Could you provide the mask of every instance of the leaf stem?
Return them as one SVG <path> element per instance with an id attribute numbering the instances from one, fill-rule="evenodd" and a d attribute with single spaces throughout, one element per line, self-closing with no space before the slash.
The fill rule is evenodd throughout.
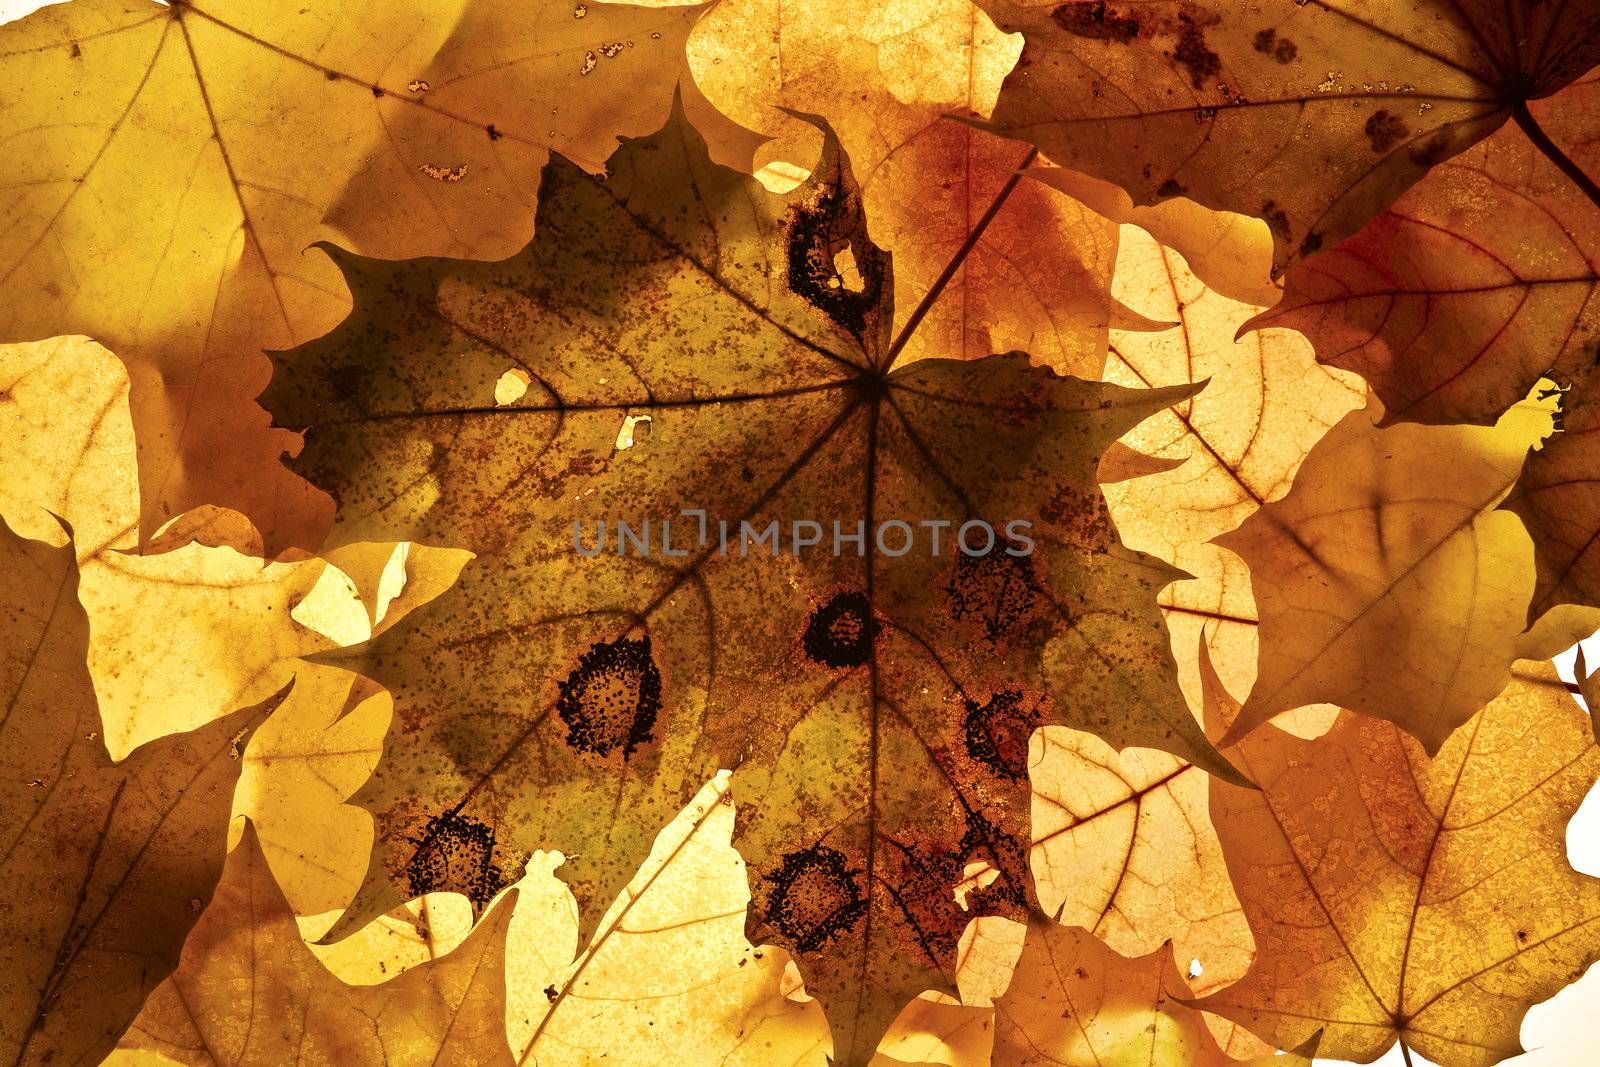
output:
<path id="1" fill-rule="evenodd" d="M 1518 125 L 1538 149 L 1579 187 L 1596 206 L 1600 208 L 1600 185 L 1558 146 L 1550 138 L 1531 113 L 1525 101 L 1519 101 L 1512 107 L 1512 114 Z"/>
<path id="2" fill-rule="evenodd" d="M 1413 1067 L 1413 1063 L 1410 1050 L 1402 1038 L 1399 1043 L 1405 1067 Z"/>
<path id="3" fill-rule="evenodd" d="M 984 214 L 979 220 L 892 341 L 884 357 L 883 372 L 890 369 L 921 322 L 953 277 L 1023 176 L 1023 171 L 1034 162 L 1039 152 L 1038 147 L 1031 147 L 996 196 Z"/>

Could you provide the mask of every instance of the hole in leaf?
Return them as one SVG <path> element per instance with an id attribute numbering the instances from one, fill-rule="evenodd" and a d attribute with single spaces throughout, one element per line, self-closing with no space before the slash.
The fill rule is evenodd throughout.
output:
<path id="1" fill-rule="evenodd" d="M 513 368 L 505 372 L 495 384 L 494 399 L 497 406 L 505 406 L 516 402 L 526 393 L 531 381 L 529 374 L 520 368 Z"/>
<path id="2" fill-rule="evenodd" d="M 647 414 L 625 416 L 615 441 L 615 447 L 619 450 L 627 449 L 643 442 L 650 434 L 653 418 Z"/>

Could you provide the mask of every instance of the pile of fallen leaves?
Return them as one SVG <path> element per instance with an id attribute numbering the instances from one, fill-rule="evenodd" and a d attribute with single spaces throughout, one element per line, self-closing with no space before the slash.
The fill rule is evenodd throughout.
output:
<path id="1" fill-rule="evenodd" d="M 0 442 L 0 837 L 0 1057 L 18 1063 L 376 1064 L 1222 1064 L 1374 1059 L 1394 1045 L 1448 1067 L 1516 1056 L 1522 1016 L 1600 960 L 1600 883 L 1568 865 L 1565 828 L 1600 772 L 1591 718 L 1549 659 L 1600 626 L 1600 5 L 1600 0 L 976 0 L 731 0 L 656 8 L 574 1 L 70 0 L 0 28 Z M 583 550 L 582 528 L 653 521 L 659 551 Z M 833 524 L 833 548 L 781 552 L 742 533 Z M 955 532 L 1022 519 L 1031 551 L 969 547 Z"/>

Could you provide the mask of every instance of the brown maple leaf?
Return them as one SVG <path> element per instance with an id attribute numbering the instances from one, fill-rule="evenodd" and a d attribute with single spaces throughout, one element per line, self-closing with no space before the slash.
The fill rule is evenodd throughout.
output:
<path id="1" fill-rule="evenodd" d="M 1031 863 L 1038 903 L 1057 923 L 1084 928 L 1115 951 L 1135 953 L 1170 943 L 1181 958 L 1204 960 L 1203 992 L 1244 975 L 1251 958 L 1251 938 L 1207 813 L 1207 773 L 1168 754 L 1144 750 L 1116 753 L 1093 735 L 1051 727 L 1035 741 L 1043 750 L 1029 768 L 1033 790 Z"/>
<path id="2" fill-rule="evenodd" d="M 1027 940 L 1009 988 L 995 1003 L 994 1063 L 1012 1067 L 1094 1067 L 1124 1063 L 1168 1067 L 1311 1067 L 1320 1039 L 1314 1034 L 1287 1056 L 1268 1055 L 1241 1062 L 1226 1054 L 1208 1029 L 1202 1012 L 1183 1002 L 1187 991 L 1169 945 L 1141 957 L 1124 957 L 1111 950 L 1086 931 L 1035 919 L 1028 927 Z"/>
<path id="3" fill-rule="evenodd" d="M 1381 407 L 1348 414 L 1307 456 L 1288 493 L 1216 541 L 1248 563 L 1261 621 L 1259 675 L 1227 739 L 1234 740 L 1282 712 L 1313 703 L 1331 703 L 1396 723 L 1435 753 L 1448 736 L 1509 683 L 1532 587 L 1532 544 L 1517 517 L 1497 508 L 1518 477 L 1527 448 L 1549 431 L 1549 407 L 1532 400 L 1511 410 L 1495 427 L 1398 425 L 1379 427 Z"/>
<path id="4" fill-rule="evenodd" d="M 1531 103 L 1557 92 L 1600 60 L 1600 9 L 1591 3 L 1470 0 L 1446 5 L 1420 0 L 1374 5 L 1345 0 L 1248 4 L 1233 0 L 1161 0 L 1133 3 L 1085 0 L 1043 5 L 980 0 L 1002 29 L 1022 33 L 1027 43 L 992 115 L 992 129 L 1036 143 L 1052 161 L 1119 183 L 1141 206 L 1176 196 L 1266 220 L 1274 236 L 1278 269 L 1352 234 L 1437 164 L 1492 133 L 1510 118 L 1525 124 Z"/>
<path id="5" fill-rule="evenodd" d="M 905 331 L 906 357 L 978 358 L 1015 348 L 1064 373 L 1096 378 L 1105 355 L 1105 329 L 1115 314 L 1108 285 L 1116 244 L 1116 228 L 1069 197 L 1020 179 L 1016 172 L 1035 158 L 1027 146 L 951 120 L 950 116 L 986 117 L 1020 46 L 968 0 L 816 0 L 798 17 L 778 0 L 722 0 L 696 27 L 688 44 L 691 67 L 713 103 L 729 115 L 775 136 L 757 158 L 800 169 L 817 157 L 817 128 L 792 115 L 796 111 L 825 116 L 860 181 L 869 234 L 877 244 L 894 252 L 895 329 Z"/>
<path id="6" fill-rule="evenodd" d="M 7 962 L 0 974 L 0 1050 L 14 1064 L 97 1063 L 111 1050 L 151 989 L 177 965 L 179 949 L 221 872 L 233 788 L 241 769 L 240 751 L 283 694 L 185 733 L 151 741 L 117 764 L 106 753 L 94 693 L 86 667 L 88 619 L 79 603 L 74 549 L 22 538 L 0 520 L 0 570 L 6 577 L 0 600 L 0 704 L 7 710 L 0 720 L 0 818 L 4 847 L 0 868 L 0 929 L 7 947 Z"/>
<path id="7" fill-rule="evenodd" d="M 1133 227 L 1125 227 L 1119 245 L 1115 293 L 1124 303 L 1152 320 L 1175 322 L 1175 328 L 1159 332 L 1113 331 L 1105 378 L 1119 384 L 1145 388 L 1206 381 L 1206 389 L 1132 429 L 1122 443 L 1172 465 L 1170 470 L 1104 487 L 1112 516 L 1124 543 L 1171 561 L 1193 577 L 1173 584 L 1160 595 L 1176 648 L 1193 647 L 1203 625 L 1216 619 L 1256 617 L 1249 572 L 1240 558 L 1214 541 L 1287 493 L 1306 455 L 1344 416 L 1364 402 L 1364 392 L 1353 375 L 1318 366 L 1311 346 L 1293 330 L 1267 329 L 1234 336 L 1259 309 L 1224 296 L 1198 277 L 1183 257 Z M 1256 661 L 1254 629 L 1212 627 L 1209 639 L 1227 644 L 1222 670 Z M 1261 232 L 1240 247 L 1250 256 L 1264 255 L 1271 241 Z M 1199 707 L 1199 691 L 1184 656 L 1181 666 L 1192 706 Z M 1245 689 L 1254 676 L 1227 674 L 1229 681 Z"/>
<path id="8" fill-rule="evenodd" d="M 574 955 L 579 920 L 565 887 L 557 881 L 522 880 L 523 911 L 536 905 L 542 887 L 560 919 L 510 947 L 514 963 L 519 949 L 537 948 L 537 966 L 511 1000 L 512 1044 L 520 1062 L 541 1067 L 583 1067 L 598 1060 L 633 1063 L 712 1063 L 753 1066 L 822 1063 L 828 1029 L 817 1002 L 784 996 L 789 954 L 772 946 L 752 947 L 743 936 L 749 891 L 742 860 L 730 845 L 735 817 L 725 775 L 710 783 L 658 836 L 647 860 L 606 912 L 589 943 Z M 609 1009 L 619 1001 L 630 1005 L 625 1015 Z"/>
<path id="9" fill-rule="evenodd" d="M 1093 480 L 1100 454 L 1131 426 L 1196 388 L 1136 391 L 1062 377 L 1016 353 L 979 360 L 896 361 L 890 257 L 867 238 L 858 189 L 831 141 L 808 181 L 785 197 L 714 163 L 680 116 L 654 137 L 625 142 L 602 181 L 557 158 L 545 169 L 535 241 L 510 261 L 381 263 L 335 252 L 359 298 L 353 316 L 329 336 L 278 357 L 282 371 L 265 399 L 282 420 L 309 431 L 298 468 L 340 500 L 334 543 L 399 536 L 479 551 L 454 589 L 346 661 L 396 693 L 396 719 L 379 772 L 357 797 L 382 826 L 368 883 L 336 934 L 425 889 L 452 888 L 485 901 L 533 848 L 561 848 L 586 926 L 637 867 L 647 840 L 719 767 L 732 766 L 742 814 L 736 843 L 751 864 L 751 939 L 789 946 L 832 1017 L 840 1062 L 862 1063 L 906 998 L 951 984 L 957 939 L 971 917 L 1018 908 L 1026 897 L 1027 738 L 1036 724 L 1073 723 L 1120 745 L 1163 747 L 1230 778 L 1181 700 L 1153 597 L 1178 572 L 1118 544 Z M 1037 554 L 922 546 L 794 555 L 719 549 L 718 519 L 762 529 L 812 519 L 875 531 L 879 520 L 1000 523 L 1033 515 Z M 579 555 L 573 518 L 671 522 L 673 553 Z M 961 905 L 952 889 L 978 859 L 1001 877 Z M 500 404 L 495 385 L 513 367 L 528 377 L 526 394 Z M 618 433 L 648 415 L 649 437 Z M 685 506 L 709 516 L 701 540 Z"/>
<path id="10" fill-rule="evenodd" d="M 1262 787 L 1256 792 L 1213 783 L 1212 814 L 1259 949 L 1255 965 L 1245 979 L 1196 1003 L 1237 1021 L 1282 1048 L 1322 1030 L 1321 1055 L 1370 1062 L 1397 1041 L 1438 1063 L 1485 1066 L 1521 1052 L 1519 1028 L 1526 1009 L 1574 980 L 1600 956 L 1600 880 L 1575 872 L 1566 861 L 1565 830 L 1600 768 L 1587 717 L 1548 665 L 1528 664 L 1524 675 L 1428 758 L 1419 744 L 1388 723 L 1344 713 L 1325 737 L 1308 743 L 1268 725 L 1230 749 Z M 1238 710 L 1201 654 L 1208 695 L 1208 725 L 1220 729 Z"/>
<path id="11" fill-rule="evenodd" d="M 1307 453 L 1362 397 L 1354 376 L 1317 366 L 1309 344 L 1293 331 L 1270 329 L 1234 337 L 1258 309 L 1226 298 L 1200 282 L 1183 259 L 1136 228 L 1123 227 L 1114 282 L 1116 297 L 1147 318 L 1177 323 L 1167 331 L 1112 331 L 1106 379 L 1143 388 L 1208 380 L 1206 390 L 1145 420 L 1122 440 L 1164 468 L 1104 488 L 1121 539 L 1180 566 L 1193 577 L 1164 589 L 1160 598 L 1177 647 L 1193 647 L 1202 625 L 1218 618 L 1255 618 L 1249 571 L 1239 557 L 1212 542 L 1285 494 Z M 1170 938 L 1181 958 L 1203 960 L 1205 990 L 1241 977 L 1251 960 L 1251 941 L 1205 809 L 1206 772 L 1159 752 L 1112 753 L 1094 738 L 1053 728 L 1044 734 L 1044 759 L 1029 770 L 1034 789 L 1034 868 L 1040 904 L 1062 922 L 1089 929 L 1119 953 L 1146 954 Z M 1247 687 L 1257 658 L 1256 626 L 1211 626 L 1208 636 L 1223 657 L 1229 679 Z M 1261 233 L 1238 245 L 1247 257 L 1268 252 L 1270 239 Z"/>
<path id="12" fill-rule="evenodd" d="M 0 249 L 0 341 L 87 333 L 128 364 L 139 449 L 142 542 L 170 519 L 200 505 L 222 505 L 244 514 L 261 530 L 269 557 L 289 547 L 316 549 L 330 517 L 326 501 L 278 463 L 295 438 L 273 427 L 253 399 L 268 378 L 263 348 L 286 347 L 325 332 L 348 311 L 348 299 L 336 267 L 308 245 L 334 231 L 382 255 L 506 255 L 526 241 L 534 210 L 528 190 L 552 147 L 593 162 L 608 154 L 617 134 L 658 127 L 683 67 L 682 46 L 701 8 L 654 9 L 595 4 L 593 17 L 578 19 L 567 0 L 545 0 L 531 20 L 523 7 L 470 2 L 385 4 L 379 18 L 335 2 L 74 0 L 1 27 L 0 131 L 14 164 L 0 201 L 8 225 Z M 614 47 L 625 54 L 595 64 L 590 57 Z"/>
<path id="13" fill-rule="evenodd" d="M 1361 373 L 1384 401 L 1388 420 L 1491 422 L 1546 375 L 1563 385 L 1561 431 L 1531 454 L 1507 506 L 1522 518 L 1535 541 L 1538 585 L 1528 609 L 1530 623 L 1560 604 L 1600 606 L 1600 497 L 1593 478 L 1600 427 L 1595 358 L 1600 339 L 1600 239 L 1600 149 L 1600 76 L 1590 75 L 1551 98 L 1529 105 L 1529 122 L 1509 127 L 1443 165 L 1353 237 L 1286 276 L 1285 299 L 1256 322 L 1296 327 L 1313 340 L 1323 361 Z"/>
<path id="14" fill-rule="evenodd" d="M 326 565 L 319 560 L 267 565 L 227 548 L 189 545 L 150 555 L 138 555 L 139 503 L 127 374 L 114 355 L 85 338 L 62 338 L 28 344 L 0 345 L 0 394 L 5 397 L 0 427 L 0 450 L 11 462 L 0 487 L 0 506 L 18 533 L 42 539 L 60 539 L 55 515 L 72 527 L 79 597 L 90 621 L 87 655 L 108 751 L 118 760 L 145 741 L 195 728 L 270 695 L 290 681 L 297 655 L 328 647 L 331 642 L 294 621 L 292 611 L 313 589 Z"/>
<path id="15" fill-rule="evenodd" d="M 378 986 L 349 986 L 330 973 L 303 942 L 294 915 L 272 875 L 251 823 L 246 822 L 242 838 L 229 855 L 214 897 L 189 936 L 176 970 L 151 994 L 120 1046 L 126 1049 L 149 1049 L 181 1064 L 210 1065 L 329 1063 L 412 1065 L 461 1064 L 476 1067 L 510 1067 L 514 1062 L 506 1038 L 504 941 L 517 896 L 515 889 L 504 896 L 466 942 L 439 959 L 413 968 Z"/>

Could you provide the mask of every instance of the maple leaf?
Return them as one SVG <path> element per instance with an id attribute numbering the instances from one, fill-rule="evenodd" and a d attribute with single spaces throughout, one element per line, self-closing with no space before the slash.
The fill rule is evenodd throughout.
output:
<path id="1" fill-rule="evenodd" d="M 1159 0 L 1153 3 L 1077 0 L 1045 7 L 981 0 L 1002 30 L 1021 32 L 1027 43 L 992 115 L 991 129 L 1036 143 L 1054 162 L 1118 183 L 1139 206 L 1182 195 L 1210 207 L 1264 218 L 1272 229 L 1278 270 L 1353 233 L 1440 162 L 1492 133 L 1510 118 L 1525 124 L 1530 103 L 1557 92 L 1600 60 L 1600 9 L 1589 3 L 1549 5 L 1538 0 L 1440 5 L 1420 0 L 1381 5 L 1339 0 L 1252 6 L 1232 0 Z"/>
<path id="2" fill-rule="evenodd" d="M 1209 1032 L 1201 1012 L 1182 1002 L 1186 990 L 1169 946 L 1139 957 L 1124 957 L 1111 950 L 1086 931 L 1036 919 L 1028 925 L 1027 939 L 1009 989 L 995 1003 L 994 1063 L 1019 1066 L 1101 1067 L 1106 1064 L 1143 1064 L 1152 1067 L 1232 1067 L 1246 1063 L 1226 1055 Z M 1287 1056 L 1268 1055 L 1248 1061 L 1249 1067 L 1310 1067 L 1319 1041 L 1315 1034 Z"/>
<path id="3" fill-rule="evenodd" d="M 395 562 L 391 544 L 357 544 L 330 555 L 371 585 L 365 605 L 355 602 L 360 590 L 320 559 L 264 565 L 229 548 L 187 544 L 151 555 L 137 553 L 138 494 L 126 372 L 116 357 L 83 337 L 0 347 L 0 449 L 10 460 L 7 477 L 0 481 L 0 510 L 21 534 L 55 542 L 63 537 L 56 516 L 71 526 L 78 573 L 77 596 L 89 620 L 87 662 L 101 721 L 99 734 L 115 760 L 148 741 L 196 728 L 268 696 L 297 676 L 298 684 L 250 744 L 237 790 L 239 810 L 253 817 L 291 900 L 318 911 L 347 903 L 365 867 L 364 857 L 349 854 L 350 833 L 370 835 L 369 819 L 342 806 L 343 798 L 366 778 L 381 746 L 383 720 L 363 751 L 357 737 L 377 708 L 336 723 L 353 684 L 347 672 L 308 666 L 299 655 L 368 639 L 384 566 Z M 405 587 L 382 604 L 382 618 L 390 623 L 452 581 L 462 553 L 417 549 L 405 554 Z M 306 828 L 331 822 L 342 832 L 309 834 Z M 202 516 L 185 515 L 174 530 Z M 203 521 L 226 521 L 221 512 Z"/>
<path id="4" fill-rule="evenodd" d="M 1244 215 L 1207 209 L 1185 198 L 1175 198 L 1152 205 L 1136 206 L 1120 187 L 1074 170 L 1056 166 L 1036 166 L 1025 172 L 1027 176 L 1061 191 L 1119 225 L 1118 261 L 1123 253 L 1121 242 L 1131 235 L 1149 237 L 1182 257 L 1184 273 L 1192 273 L 1211 291 L 1245 304 L 1270 305 L 1277 303 L 1283 292 L 1272 279 L 1272 238 L 1266 222 Z M 1120 262 L 1113 272 L 1113 297 L 1125 302 L 1124 267 Z M 1152 320 L 1157 324 L 1171 320 Z"/>
<path id="5" fill-rule="evenodd" d="M 0 347 L 0 387 L 7 415 L 0 423 L 0 446 L 11 465 L 0 487 L 0 508 L 19 532 L 41 539 L 60 540 L 55 515 L 71 526 L 78 573 L 78 596 L 91 621 L 87 658 L 110 755 L 117 759 L 147 740 L 195 728 L 243 705 L 261 700 L 289 682 L 297 655 L 328 647 L 330 641 L 298 624 L 290 613 L 313 589 L 325 566 L 321 560 L 267 565 L 228 548 L 191 545 L 147 556 L 137 555 L 139 510 L 127 373 L 113 354 L 84 338 L 66 338 Z"/>
<path id="6" fill-rule="evenodd" d="M 959 996 L 928 992 L 907 1006 L 886 1035 L 871 1067 L 897 1067 L 902 1064 L 947 1064 L 957 1067 L 988 1062 L 993 1041 L 993 999 L 1006 991 L 1020 954 L 1025 926 L 997 915 L 975 919 L 961 938 L 957 980 Z M 981 885 L 987 874 L 979 873 L 972 885 Z"/>
<path id="7" fill-rule="evenodd" d="M 1120 384 L 1144 388 L 1206 380 L 1207 389 L 1135 427 L 1121 443 L 1172 465 L 1171 470 L 1105 487 L 1108 505 L 1123 542 L 1174 563 L 1193 577 L 1170 586 L 1160 597 L 1176 647 L 1193 647 L 1202 626 L 1221 619 L 1255 618 L 1249 573 L 1242 560 L 1215 542 L 1288 491 L 1306 455 L 1365 395 L 1350 374 L 1318 366 L 1309 342 L 1292 330 L 1264 329 L 1234 337 L 1260 308 L 1229 299 L 1205 283 L 1176 252 L 1133 227 L 1122 228 L 1114 290 L 1119 299 L 1150 319 L 1177 323 L 1164 332 L 1113 331 L 1105 378 Z M 1208 639 L 1230 645 L 1222 659 L 1224 672 L 1258 658 L 1253 629 L 1211 627 Z M 1259 231 L 1236 246 L 1247 258 L 1264 255 L 1271 242 Z M 1199 692 L 1184 660 L 1185 686 L 1197 708 Z M 1254 676 L 1228 674 L 1229 681 L 1246 689 Z"/>
<path id="8" fill-rule="evenodd" d="M 1535 542 L 1538 584 L 1528 610 L 1530 623 L 1560 604 L 1600 606 L 1600 497 L 1594 491 L 1596 420 L 1594 356 L 1600 333 L 1596 280 L 1600 275 L 1600 189 L 1592 176 L 1600 171 L 1599 76 L 1589 75 L 1553 97 L 1530 105 L 1531 122 L 1507 128 L 1438 168 L 1355 236 L 1286 276 L 1285 300 L 1256 321 L 1298 328 L 1314 341 L 1322 361 L 1357 371 L 1373 385 L 1392 420 L 1491 422 L 1546 375 L 1563 384 L 1560 432 L 1531 454 L 1507 506 L 1522 518 Z"/>
<path id="9" fill-rule="evenodd" d="M 524 1063 L 583 1066 L 599 1059 L 645 1063 L 714 1063 L 755 1067 L 787 1063 L 821 1064 L 827 1040 L 827 1026 L 815 1001 L 800 1002 L 783 995 L 788 954 L 780 949 L 752 947 L 744 938 L 744 913 L 749 894 L 743 862 L 729 844 L 735 817 L 725 775 L 705 787 L 658 837 L 647 860 L 601 919 L 589 943 L 574 954 L 580 919 L 565 886 L 551 877 L 539 884 L 558 919 L 511 945 L 513 966 L 534 955 L 512 1006 L 512 1046 Z M 525 912 L 536 904 L 533 877 L 521 882 Z M 620 1000 L 636 1006 L 621 1019 L 605 1007 Z"/>
<path id="10" fill-rule="evenodd" d="M 1250 568 L 1262 625 L 1259 676 L 1228 736 L 1234 740 L 1283 711 L 1322 701 L 1395 722 L 1435 753 L 1447 737 L 1509 683 L 1532 583 L 1532 546 L 1517 517 L 1496 508 L 1519 475 L 1526 449 L 1549 430 L 1548 408 L 1533 401 L 1512 409 L 1496 427 L 1395 425 L 1380 429 L 1377 410 L 1352 411 L 1309 453 L 1286 497 L 1265 507 L 1217 543 L 1241 555 Z"/>
<path id="11" fill-rule="evenodd" d="M 122 1043 L 122 1048 L 151 1049 L 178 1063 L 200 1065 L 259 1063 L 343 1063 L 512 1065 L 504 1024 L 505 973 L 504 940 L 517 895 L 515 889 L 505 895 L 463 945 L 442 958 L 411 969 L 378 986 L 348 986 L 326 970 L 302 940 L 295 918 L 271 873 L 252 826 L 247 822 L 240 842 L 229 855 L 215 896 L 190 934 L 177 968 L 150 996 Z"/>
<path id="12" fill-rule="evenodd" d="M 1574 980 L 1600 956 L 1600 880 L 1575 872 L 1566 862 L 1565 829 L 1600 769 L 1587 717 L 1549 665 L 1527 664 L 1527 672 L 1428 759 L 1418 743 L 1390 724 L 1345 713 L 1318 742 L 1302 741 L 1268 725 L 1230 749 L 1262 787 L 1258 792 L 1213 782 L 1211 808 L 1234 881 L 1257 939 L 1258 959 L 1245 979 L 1197 1002 L 1197 1006 L 1239 1021 L 1269 1042 L 1285 1048 L 1322 1029 L 1322 1056 L 1369 1062 L 1398 1041 L 1433 1061 L 1466 1067 L 1491 1064 L 1520 1053 L 1519 1028 L 1525 1010 Z M 1220 729 L 1238 708 L 1218 681 L 1202 648 L 1208 724 Z"/>
<path id="13" fill-rule="evenodd" d="M 1124 447 L 1154 465 L 1149 475 L 1104 486 L 1108 504 L 1123 542 L 1178 563 L 1193 578 L 1175 583 L 1160 595 L 1174 639 L 1192 648 L 1202 625 L 1222 618 L 1255 620 L 1249 573 L 1240 558 L 1212 542 L 1285 493 L 1306 454 L 1362 398 L 1350 375 L 1319 367 L 1307 341 L 1292 331 L 1269 329 L 1234 338 L 1258 308 L 1226 298 L 1201 283 L 1182 258 L 1135 227 L 1122 228 L 1114 287 L 1117 298 L 1148 318 L 1177 324 L 1165 332 L 1112 331 L 1106 378 L 1141 389 L 1206 379 L 1206 390 L 1145 420 L 1124 437 Z M 1169 756 L 1147 752 L 1112 753 L 1094 738 L 1053 729 L 1044 732 L 1044 758 L 1029 769 L 1034 791 L 1034 869 L 1040 905 L 1065 924 L 1086 927 L 1122 954 L 1145 954 L 1171 938 L 1182 959 L 1203 959 L 1206 989 L 1242 976 L 1251 958 L 1251 942 L 1205 810 L 1206 773 Z M 1206 638 L 1223 653 L 1228 677 L 1248 686 L 1257 656 L 1254 626 L 1212 626 Z M 1258 232 L 1238 236 L 1234 248 L 1247 259 L 1266 255 L 1271 240 Z"/>
<path id="14" fill-rule="evenodd" d="M 1169 941 L 1181 958 L 1204 960 L 1205 990 L 1244 975 L 1251 958 L 1251 938 L 1206 810 L 1207 773 L 1166 753 L 1144 751 L 1114 752 L 1092 735 L 1052 727 L 1042 733 L 1042 752 L 1029 768 L 1033 788 L 1031 861 L 1038 903 L 1057 923 L 1084 928 L 1117 952 L 1152 950 Z"/>
<path id="15" fill-rule="evenodd" d="M 283 694 L 189 732 L 151 742 L 115 764 L 106 753 L 93 689 L 85 664 L 89 623 L 79 603 L 74 550 L 20 537 L 0 519 L 0 569 L 6 576 L 0 607 L 5 642 L 0 657 L 0 702 L 8 709 L 0 725 L 6 773 L 0 776 L 0 824 L 5 827 L 4 859 L 0 861 L 0 931 L 7 943 L 7 964 L 0 976 L 0 1046 L 12 1063 L 97 1063 L 109 1052 L 151 988 L 175 967 L 183 940 L 212 891 L 221 867 L 232 792 L 241 766 L 240 751 Z"/>
<path id="16" fill-rule="evenodd" d="M 422 889 L 457 889 L 483 902 L 532 848 L 560 848 L 589 933 L 596 902 L 612 898 L 638 865 L 647 837 L 720 767 L 737 765 L 732 788 L 743 804 L 736 843 L 751 864 L 751 939 L 789 946 L 834 1020 L 838 1060 L 862 1063 L 906 998 L 949 985 L 957 939 L 969 918 L 1025 900 L 1026 736 L 1053 721 L 1094 730 L 1115 744 L 1168 748 L 1217 773 L 1235 774 L 1208 746 L 1178 692 L 1153 596 L 1178 573 L 1117 543 L 1093 480 L 1100 453 L 1131 426 L 1196 388 L 1136 391 L 1062 377 L 1019 354 L 894 364 L 890 258 L 866 237 L 858 190 L 832 141 L 807 182 L 785 197 L 714 163 L 680 116 L 654 137 L 624 142 L 602 182 L 556 156 L 545 171 L 534 243 L 504 263 L 383 263 L 335 252 L 358 299 L 354 315 L 328 337 L 276 357 L 283 369 L 264 399 L 282 421 L 309 429 L 298 468 L 341 503 L 332 543 L 396 536 L 479 551 L 453 590 L 343 661 L 396 693 L 396 718 L 381 766 L 356 800 L 377 814 L 381 829 L 368 882 L 334 937 Z M 692 520 L 678 525 L 676 556 L 579 555 L 573 516 L 675 519 L 684 506 L 758 528 L 808 518 L 873 530 L 887 516 L 960 523 L 1034 515 L 1038 554 L 959 553 L 954 540 L 906 554 L 723 555 L 714 532 L 695 546 Z M 979 858 L 1002 878 L 960 907 L 951 888 Z M 506 404 L 491 399 L 508 368 L 528 375 L 528 392 Z M 644 443 L 619 441 L 618 424 L 649 415 Z"/>
<path id="17" fill-rule="evenodd" d="M 682 45 L 701 8 L 649 9 L 596 4 L 593 18 L 575 19 L 573 3 L 547 0 L 529 21 L 525 9 L 470 3 L 385 4 L 381 19 L 326 0 L 288 6 L 265 0 L 159 4 L 146 0 L 74 0 L 0 28 L 7 77 L 0 89 L 0 131 L 16 164 L 0 201 L 7 226 L 0 247 L 0 339 L 15 341 L 84 333 L 107 345 L 128 364 L 138 439 L 142 541 L 172 517 L 201 505 L 222 505 L 244 514 L 262 531 L 269 557 L 291 547 L 316 549 L 329 517 L 327 502 L 277 462 L 296 439 L 273 427 L 253 400 L 268 375 L 261 351 L 319 336 L 350 307 L 336 267 L 307 245 L 333 231 L 387 254 L 505 255 L 525 242 L 534 210 L 527 191 L 552 146 L 589 160 L 608 154 L 614 135 L 658 127 L 682 67 Z M 584 71 L 588 56 L 615 45 L 628 53 Z M 340 202 L 354 176 L 359 209 Z M 324 214 L 334 208 L 341 232 L 323 228 Z M 532 34 L 550 47 L 516 52 Z"/>
<path id="18" fill-rule="evenodd" d="M 795 18 L 779 0 L 723 0 L 697 25 L 687 45 L 692 70 L 713 103 L 727 114 L 775 136 L 757 157 L 792 174 L 817 157 L 818 131 L 792 112 L 824 115 L 860 181 L 870 237 L 894 253 L 895 328 L 905 333 L 906 357 L 982 357 L 1010 349 L 1026 349 L 1035 361 L 1084 377 L 1097 377 L 1104 356 L 1106 327 L 1116 313 L 1107 293 L 1116 244 L 1116 229 L 1074 200 L 1018 178 L 1017 170 L 1035 158 L 1029 147 L 951 120 L 950 116 L 986 117 L 1021 45 L 967 0 L 899 0 L 866 4 L 837 0 L 808 3 L 804 18 Z"/>

